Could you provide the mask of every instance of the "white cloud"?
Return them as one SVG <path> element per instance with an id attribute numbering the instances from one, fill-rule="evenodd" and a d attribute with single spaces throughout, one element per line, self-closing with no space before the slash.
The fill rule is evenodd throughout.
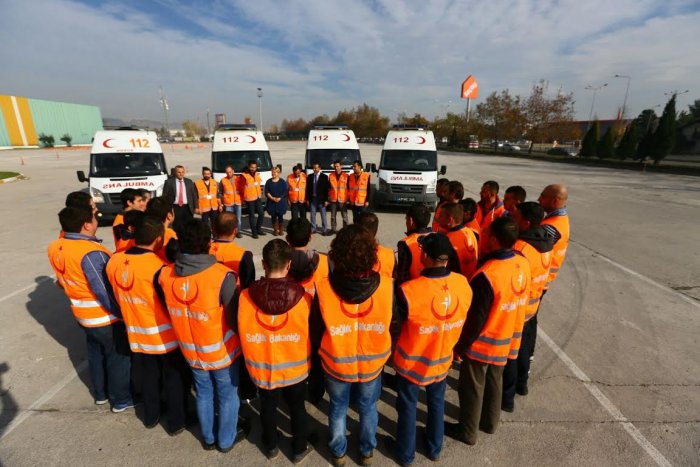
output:
<path id="1" fill-rule="evenodd" d="M 160 118 L 157 90 L 162 83 L 171 101 L 172 119 L 205 118 L 205 111 L 228 113 L 230 119 L 239 120 L 245 115 L 257 116 L 256 86 L 264 87 L 264 122 L 279 122 L 282 118 L 311 117 L 368 102 L 392 117 L 397 111 L 420 112 L 430 117 L 443 112 L 451 99 L 450 111 L 461 111 L 465 103 L 458 99 L 459 85 L 467 74 L 474 74 L 480 82 L 482 96 L 505 87 L 523 95 L 541 78 L 549 80 L 553 90 L 575 91 L 578 117 L 587 118 L 591 95 L 582 89 L 588 84 L 610 83 L 596 100 L 596 113 L 602 118 L 611 118 L 622 103 L 626 81 L 612 77 L 615 73 L 632 75 L 628 108 L 634 113 L 665 101 L 664 91 L 691 89 L 691 93 L 681 96 L 679 109 L 699 94 L 700 62 L 694 58 L 694 47 L 700 38 L 700 14 L 691 2 L 620 0 L 613 3 L 600 0 L 453 1 L 441 0 L 421 2 L 382 0 L 374 2 L 344 2 L 336 0 L 309 0 L 301 2 L 220 0 L 209 5 L 171 0 L 159 0 L 162 7 L 196 25 L 191 30 L 165 25 L 159 16 L 147 16 L 137 3 L 121 2 L 98 7 L 67 0 L 4 1 L 0 21 L 0 85 L 0 92 L 101 105 L 104 116 Z"/>

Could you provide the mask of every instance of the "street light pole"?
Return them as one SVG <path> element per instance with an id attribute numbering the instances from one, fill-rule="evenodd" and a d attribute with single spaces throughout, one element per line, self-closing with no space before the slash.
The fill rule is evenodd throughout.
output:
<path id="1" fill-rule="evenodd" d="M 207 108 L 206 110 L 207 120 L 207 128 L 208 134 L 207 132 L 207 137 L 210 137 L 211 133 L 210 126 L 210 109 Z"/>
<path id="2" fill-rule="evenodd" d="M 627 79 L 627 84 L 626 89 L 621 116 L 621 119 L 624 120 L 625 114 L 627 109 L 626 108 L 626 104 L 631 80 L 631 76 L 625 75 L 615 74 L 614 77 Z"/>
<path id="3" fill-rule="evenodd" d="M 259 115 L 260 131 L 264 133 L 263 121 L 262 116 L 262 99 L 263 95 L 262 88 L 258 87 L 257 90 L 257 95 L 259 102 Z"/>
<path id="4" fill-rule="evenodd" d="M 589 85 L 584 88 L 584 89 L 593 91 L 593 95 L 590 112 L 589 113 L 588 126 L 590 127 L 591 122 L 595 103 L 596 95 L 599 90 L 607 86 L 608 84 L 609 83 L 605 83 L 601 85 L 596 87 L 596 86 Z"/>

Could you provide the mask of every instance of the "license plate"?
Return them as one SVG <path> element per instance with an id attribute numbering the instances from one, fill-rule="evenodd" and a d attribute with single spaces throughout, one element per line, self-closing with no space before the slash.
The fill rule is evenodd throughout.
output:
<path id="1" fill-rule="evenodd" d="M 412 202 L 413 200 L 413 199 L 405 197 L 398 197 L 394 199 L 398 202 Z"/>

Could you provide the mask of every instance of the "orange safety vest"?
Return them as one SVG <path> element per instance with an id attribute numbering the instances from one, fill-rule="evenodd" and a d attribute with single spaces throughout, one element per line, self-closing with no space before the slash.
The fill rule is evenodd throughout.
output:
<path id="1" fill-rule="evenodd" d="M 476 235 L 480 235 L 481 231 L 480 225 L 476 219 L 477 218 L 473 218 L 472 220 L 468 222 L 465 226 L 471 229 L 475 232 Z"/>
<path id="2" fill-rule="evenodd" d="M 429 233 L 414 233 L 409 235 L 402 240 L 406 245 L 411 253 L 411 265 L 409 271 L 409 275 L 410 279 L 419 278 L 424 267 L 421 261 L 421 257 L 422 251 L 418 243 L 418 239 L 428 234 Z"/>
<path id="3" fill-rule="evenodd" d="M 444 277 L 421 277 L 405 282 L 401 287 L 408 305 L 408 317 L 402 324 L 401 332 L 397 342 L 393 358 L 394 367 L 397 373 L 415 384 L 423 386 L 444 380 L 447 376 L 453 359 L 453 349 L 460 337 L 472 298 L 472 292 L 466 278 L 459 274 L 451 273 Z"/>
<path id="4" fill-rule="evenodd" d="M 513 257 L 502 260 L 489 260 L 477 270 L 475 274 L 484 273 L 493 290 L 494 298 L 488 317 L 479 336 L 466 351 L 466 356 L 474 360 L 503 367 L 509 358 L 513 359 L 517 358 L 524 323 L 525 307 L 528 299 L 531 279 L 530 268 L 528 260 L 516 252 Z"/>
<path id="5" fill-rule="evenodd" d="M 262 197 L 262 190 L 260 174 L 256 172 L 254 177 L 247 172 L 242 174 L 244 182 L 244 193 L 243 197 L 246 202 L 250 201 L 254 201 Z"/>
<path id="6" fill-rule="evenodd" d="M 238 336 L 227 322 L 224 309 L 220 299 L 221 290 L 225 277 L 232 272 L 225 266 L 217 263 L 198 273 L 188 276 L 176 276 L 174 265 L 165 266 L 161 271 L 159 283 L 164 293 L 167 307 L 174 330 L 185 358 L 193 369 L 214 370 L 228 367 L 237 359 L 241 352 L 240 341 Z"/>
<path id="7" fill-rule="evenodd" d="M 135 241 L 132 237 L 131 239 L 119 239 L 115 241 L 115 253 L 123 252 L 126 251 L 135 245 Z"/>
<path id="8" fill-rule="evenodd" d="M 217 261 L 232 270 L 235 274 L 237 288 L 240 287 L 240 281 L 239 277 L 240 265 L 242 258 L 246 251 L 246 250 L 234 242 L 223 242 L 216 240 L 210 244 L 209 254 L 215 256 Z"/>
<path id="9" fill-rule="evenodd" d="M 395 256 L 394 251 L 390 248 L 377 244 L 377 263 L 374 265 L 373 270 L 387 277 L 392 278 L 395 264 Z"/>
<path id="10" fill-rule="evenodd" d="M 240 294 L 238 316 L 238 326 L 246 368 L 254 384 L 262 389 L 271 390 L 299 383 L 307 378 L 310 370 L 311 344 L 309 337 L 309 319 L 311 304 L 311 298 L 307 293 L 287 312 L 277 315 L 264 314 L 252 300 L 247 289 Z"/>
<path id="11" fill-rule="evenodd" d="M 329 201 L 343 203 L 347 201 L 348 174 L 342 171 L 339 177 L 335 171 L 328 175 L 330 185 L 329 192 Z"/>
<path id="12" fill-rule="evenodd" d="M 82 327 L 102 327 L 118 321 L 117 317 L 113 315 L 101 305 L 92 291 L 80 263 L 86 255 L 93 251 L 101 251 L 111 256 L 110 252 L 104 247 L 96 242 L 88 240 L 73 240 L 62 238 L 52 242 L 48 248 L 48 255 L 50 263 L 56 274 L 57 279 L 71 303 L 71 309 L 75 318 Z"/>
<path id="13" fill-rule="evenodd" d="M 133 245 L 133 241 L 129 246 L 129 240 L 125 240 L 118 238 L 116 234 L 114 234 L 114 227 L 124 224 L 124 217 L 122 213 L 118 213 L 115 217 L 112 225 L 113 229 L 114 242 L 115 246 L 115 252 L 124 251 Z"/>
<path id="14" fill-rule="evenodd" d="M 177 240 L 177 235 L 175 231 L 170 227 L 166 227 L 164 232 L 163 247 L 159 250 L 154 253 L 159 257 L 164 264 L 172 264 L 168 260 L 165 253 L 167 246 L 171 239 Z"/>
<path id="15" fill-rule="evenodd" d="M 319 263 L 317 267 L 312 276 L 304 280 L 299 282 L 299 283 L 312 298 L 316 295 L 316 285 L 319 280 L 327 278 L 329 275 L 329 269 L 328 256 L 319 252 Z"/>
<path id="16" fill-rule="evenodd" d="M 358 178 L 354 173 L 349 176 L 349 182 L 348 186 L 349 190 L 349 201 L 352 205 L 363 207 L 367 199 L 369 186 L 370 176 L 367 172 L 361 172 Z"/>
<path id="17" fill-rule="evenodd" d="M 553 254 L 549 275 L 549 279 L 545 288 L 556 278 L 565 258 L 568 246 L 570 235 L 570 225 L 568 215 L 547 217 L 541 223 L 541 225 L 551 225 L 558 231 L 561 237 L 554 245 L 552 252 Z"/>
<path id="18" fill-rule="evenodd" d="M 218 185 L 214 179 L 209 179 L 209 187 L 205 186 L 204 180 L 200 179 L 195 182 L 196 189 L 198 193 L 198 204 L 200 212 L 204 213 L 213 210 L 217 210 L 219 206 L 218 191 Z"/>
<path id="19" fill-rule="evenodd" d="M 298 182 L 296 176 L 292 173 L 287 177 L 288 191 L 288 198 L 290 203 L 302 203 L 306 201 L 306 191 L 307 177 L 305 173 L 301 173 Z"/>
<path id="20" fill-rule="evenodd" d="M 525 241 L 517 239 L 512 249 L 521 252 L 528 261 L 530 265 L 531 275 L 531 284 L 529 298 L 525 308 L 525 320 L 526 322 L 534 316 L 537 312 L 544 288 L 548 282 L 549 272 L 553 256 L 552 251 L 542 253 Z"/>
<path id="21" fill-rule="evenodd" d="M 474 217 L 479 224 L 480 228 L 482 232 L 486 230 L 494 220 L 502 216 L 505 211 L 505 208 L 502 201 L 499 198 L 494 205 L 488 212 L 483 212 L 481 202 L 477 203 L 477 208 L 476 213 Z"/>
<path id="22" fill-rule="evenodd" d="M 345 302 L 333 291 L 328 278 L 320 280 L 316 286 L 321 315 L 326 327 L 321 343 L 319 352 L 323 368 L 327 374 L 336 379 L 347 382 L 365 382 L 373 380 L 380 375 L 391 352 L 390 324 L 392 316 L 392 279 L 380 275 L 380 283 L 375 293 L 362 303 L 352 304 Z"/>
<path id="23" fill-rule="evenodd" d="M 230 179 L 227 177 L 225 177 L 221 180 L 222 196 L 222 202 L 224 206 L 241 205 L 241 201 L 240 182 L 239 176 L 235 175 Z"/>
<path id="24" fill-rule="evenodd" d="M 178 347 L 178 342 L 167 311 L 157 296 L 152 280 L 157 272 L 164 264 L 154 252 L 139 254 L 116 253 L 107 264 L 106 269 L 107 276 L 121 310 L 132 352 L 150 354 L 164 354 Z"/>
<path id="25" fill-rule="evenodd" d="M 463 225 L 459 230 L 450 231 L 446 234 L 457 254 L 459 260 L 461 273 L 470 280 L 476 268 L 478 257 L 478 243 L 473 230 Z"/>

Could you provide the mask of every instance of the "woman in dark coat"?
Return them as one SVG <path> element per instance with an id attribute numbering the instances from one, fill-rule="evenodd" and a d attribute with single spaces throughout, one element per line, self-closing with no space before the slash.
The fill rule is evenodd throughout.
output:
<path id="1" fill-rule="evenodd" d="M 273 229 L 273 235 L 283 235 L 284 231 L 283 226 L 283 217 L 287 210 L 287 197 L 288 187 L 286 181 L 280 178 L 280 167 L 276 166 L 271 169 L 272 178 L 265 183 L 265 191 L 267 199 L 266 210 L 270 215 Z"/>

